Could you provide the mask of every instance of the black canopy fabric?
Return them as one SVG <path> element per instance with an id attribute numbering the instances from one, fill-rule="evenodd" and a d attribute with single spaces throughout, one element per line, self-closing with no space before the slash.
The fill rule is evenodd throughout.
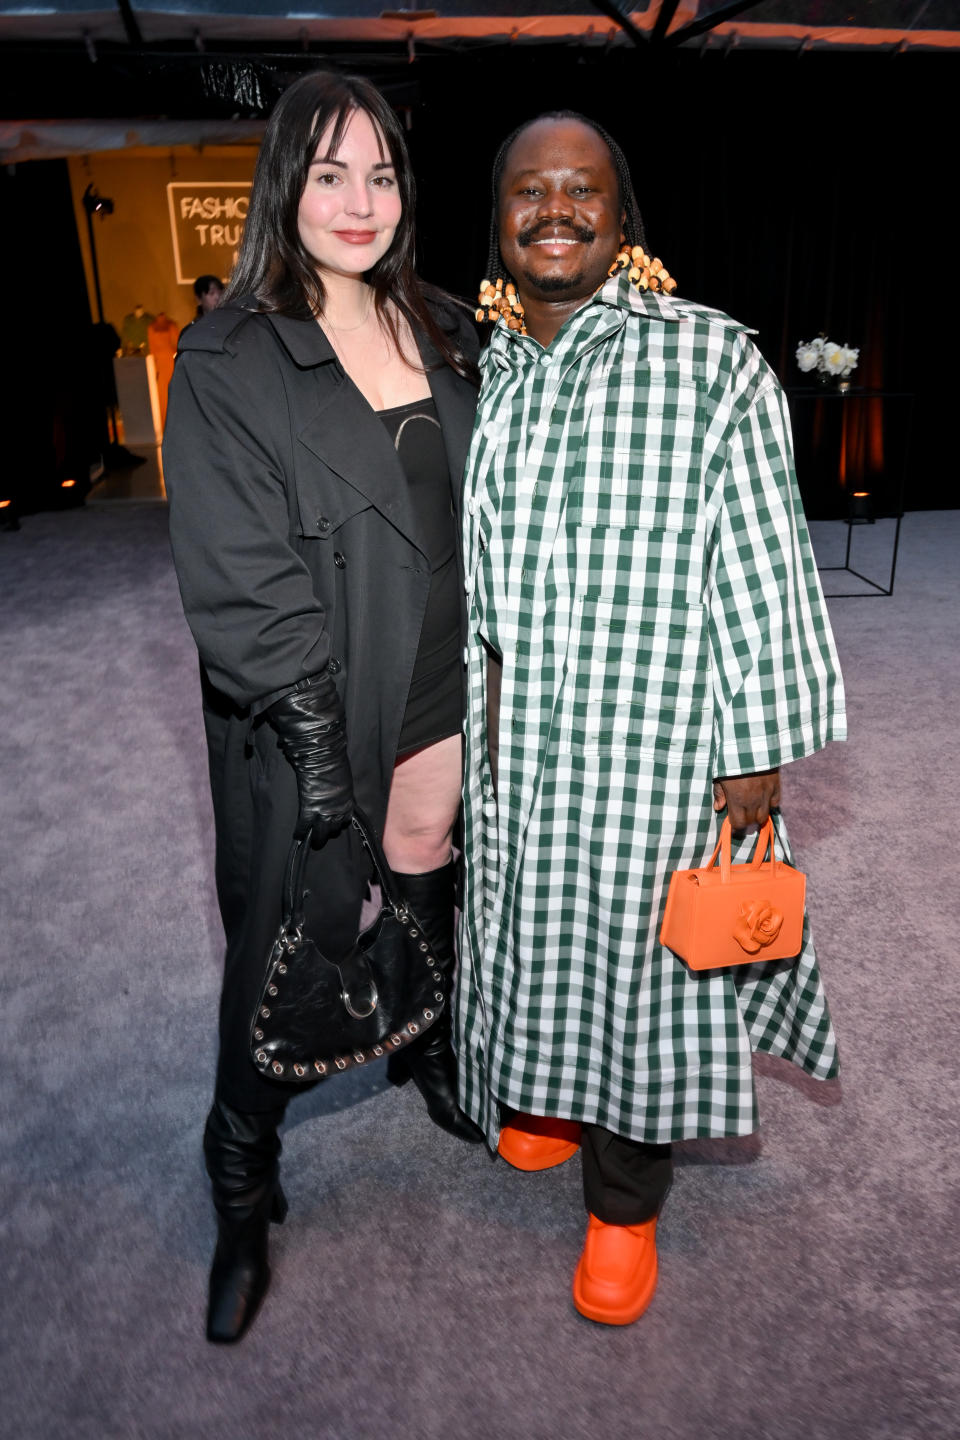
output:
<path id="1" fill-rule="evenodd" d="M 791 0 L 627 0 L 549 0 L 545 5 L 513 0 L 438 0 L 430 9 L 416 0 L 402 0 L 392 9 L 388 0 L 325 0 L 321 7 L 307 0 L 163 0 L 118 0 L 114 6 L 97 0 L 0 0 L 0 43 L 26 40 L 73 41 L 94 47 L 103 43 L 152 44 L 181 41 L 203 47 L 223 42 L 286 41 L 293 45 L 348 42 L 389 46 L 458 46 L 539 42 L 626 45 L 872 50 L 960 50 L 960 7 L 952 0 Z"/>

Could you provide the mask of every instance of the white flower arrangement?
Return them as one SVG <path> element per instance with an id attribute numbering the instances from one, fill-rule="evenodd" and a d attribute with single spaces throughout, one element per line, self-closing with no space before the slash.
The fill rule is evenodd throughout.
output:
<path id="1" fill-rule="evenodd" d="M 859 348 L 839 345 L 822 334 L 817 338 L 808 342 L 800 342 L 795 353 L 798 366 L 803 374 L 815 371 L 822 375 L 846 379 L 857 365 L 859 358 Z"/>

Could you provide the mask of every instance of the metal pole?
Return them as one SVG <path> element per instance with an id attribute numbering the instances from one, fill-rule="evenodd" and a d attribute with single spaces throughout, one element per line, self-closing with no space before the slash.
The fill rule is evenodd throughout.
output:
<path id="1" fill-rule="evenodd" d="M 88 229 L 89 244 L 99 323 L 104 323 L 104 318 L 99 273 L 91 208 L 85 206 Z"/>

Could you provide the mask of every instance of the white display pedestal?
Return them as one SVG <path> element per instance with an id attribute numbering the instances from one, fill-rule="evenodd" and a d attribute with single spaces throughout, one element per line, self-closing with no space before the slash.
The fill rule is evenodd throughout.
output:
<path id="1" fill-rule="evenodd" d="M 115 357 L 113 362 L 119 409 L 123 420 L 124 443 L 137 445 L 156 444 L 162 439 L 162 426 L 154 356 Z"/>

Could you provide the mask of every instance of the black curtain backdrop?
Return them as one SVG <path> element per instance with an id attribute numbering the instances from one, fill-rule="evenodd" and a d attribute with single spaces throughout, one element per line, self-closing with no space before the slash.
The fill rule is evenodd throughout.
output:
<path id="1" fill-rule="evenodd" d="M 0 477 L 0 498 L 12 501 L 9 512 L 0 511 L 0 524 L 18 514 L 81 504 L 88 491 L 90 466 L 103 447 L 105 411 L 98 398 L 90 309 L 73 209 L 67 162 L 54 160 L 0 168 L 0 273 L 3 277 L 3 314 L 6 360 L 4 380 L 0 390 L 0 423 L 4 438 Z M 69 491 L 61 488 L 65 478 L 75 482 Z"/>
<path id="2" fill-rule="evenodd" d="M 645 52 L 598 54 L 544 51 L 461 57 L 425 71 L 410 140 L 421 182 L 419 212 L 423 274 L 472 297 L 485 262 L 491 159 L 511 127 L 545 109 L 574 108 L 602 122 L 626 151 L 651 245 L 678 280 L 682 295 L 719 308 L 756 328 L 759 345 L 788 388 L 801 387 L 811 398 L 793 400 L 799 474 L 810 514 L 840 514 L 841 428 L 846 431 L 846 479 L 862 478 L 878 497 L 878 510 L 892 509 L 905 458 L 910 402 L 868 406 L 816 399 L 819 391 L 795 366 L 796 345 L 821 333 L 862 350 L 853 384 L 915 394 L 906 508 L 955 507 L 958 475 L 951 429 L 957 363 L 941 296 L 951 287 L 955 243 L 945 218 L 960 67 L 952 57 L 684 53 L 650 58 Z"/>

